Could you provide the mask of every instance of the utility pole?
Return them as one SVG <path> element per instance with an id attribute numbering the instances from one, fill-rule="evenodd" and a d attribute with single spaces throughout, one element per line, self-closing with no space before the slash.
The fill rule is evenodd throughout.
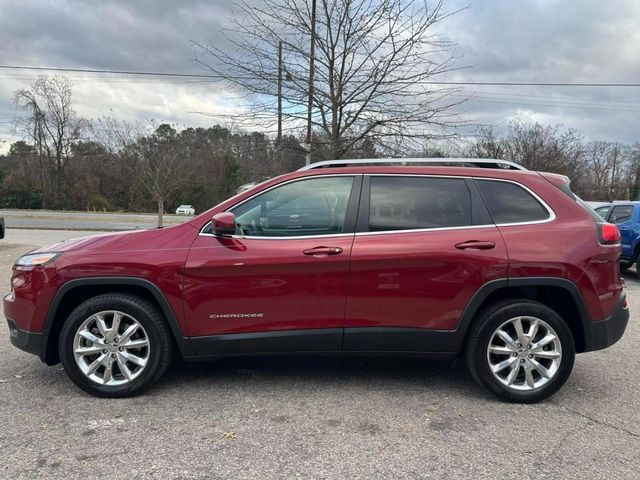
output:
<path id="1" fill-rule="evenodd" d="M 311 159 L 312 135 L 312 110 L 314 90 L 315 37 L 316 35 L 316 6 L 317 0 L 312 0 L 311 21 L 311 39 L 310 50 L 309 73 L 309 93 L 308 100 L 307 123 L 307 134 L 306 139 L 307 147 L 307 151 L 305 164 L 309 166 Z"/>
<path id="2" fill-rule="evenodd" d="M 277 140 L 279 148 L 281 147 L 282 133 L 282 80 L 283 82 L 282 73 L 283 68 L 282 49 L 282 41 L 279 41 L 278 48 L 278 83 L 277 87 L 278 93 L 277 103 L 278 115 L 278 127 Z"/>

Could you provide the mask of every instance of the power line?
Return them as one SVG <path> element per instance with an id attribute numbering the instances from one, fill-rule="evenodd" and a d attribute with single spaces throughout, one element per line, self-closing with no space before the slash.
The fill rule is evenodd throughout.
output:
<path id="1" fill-rule="evenodd" d="M 55 67 L 18 66 L 12 65 L 0 65 L 0 69 L 21 70 L 54 71 L 65 72 L 88 73 L 108 74 L 129 75 L 156 76 L 179 77 L 208 78 L 213 78 L 224 79 L 224 76 L 215 74 L 200 74 L 190 73 L 168 72 L 153 72 L 135 71 L 96 69 L 85 69 L 77 68 Z"/>
<path id="2" fill-rule="evenodd" d="M 640 83 L 602 82 L 511 82 L 489 81 L 447 81 L 423 80 L 411 83 L 430 85 L 473 86 L 526 86 L 549 87 L 640 87 Z M 203 78 L 225 80 L 227 77 L 217 74 L 204 74 L 172 72 L 156 72 L 78 68 L 54 67 L 21 66 L 15 65 L 0 65 L 0 69 L 11 70 L 28 70 L 104 74 L 143 76 L 170 77 Z M 258 79 L 251 77 L 235 76 L 234 78 L 240 80 L 245 80 Z"/>

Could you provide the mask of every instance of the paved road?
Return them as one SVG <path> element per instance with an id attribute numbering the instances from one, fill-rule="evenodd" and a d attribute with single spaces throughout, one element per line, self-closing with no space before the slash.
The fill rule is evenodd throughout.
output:
<path id="1" fill-rule="evenodd" d="M 277 479 L 288 478 L 367 479 L 390 478 L 490 478 L 637 479 L 640 466 L 640 359 L 636 350 L 640 337 L 640 284 L 631 273 L 626 275 L 632 318 L 625 338 L 608 350 L 580 355 L 568 384 L 549 401 L 533 406 L 502 404 L 476 386 L 463 367 L 411 359 L 348 359 L 332 358 L 230 359 L 207 364 L 174 364 L 164 379 L 144 397 L 119 400 L 94 399 L 74 387 L 59 366 L 47 367 L 33 357 L 10 346 L 6 328 L 0 328 L 0 478 L 40 478 Z M 27 232 L 19 244 L 17 237 L 0 244 L 0 287 L 7 289 L 11 261 L 32 245 L 51 241 L 51 232 Z M 54 232 L 59 236 L 77 236 L 78 232 Z"/>
<path id="2" fill-rule="evenodd" d="M 4 216 L 7 229 L 54 229 L 112 231 L 152 228 L 157 225 L 157 216 L 148 214 L 114 213 L 68 212 L 41 210 L 1 210 L 0 215 Z M 164 215 L 164 222 L 167 226 L 183 222 L 193 217 L 171 215 Z"/>

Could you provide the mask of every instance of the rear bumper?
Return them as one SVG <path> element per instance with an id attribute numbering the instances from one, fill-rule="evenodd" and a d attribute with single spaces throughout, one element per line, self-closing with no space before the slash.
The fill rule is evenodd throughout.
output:
<path id="1" fill-rule="evenodd" d="M 613 314 L 604 320 L 591 322 L 585 327 L 585 351 L 592 351 L 604 349 L 616 343 L 623 335 L 626 329 L 629 318 L 629 312 L 626 301 L 626 294 L 623 290 L 618 300 Z"/>
<path id="2" fill-rule="evenodd" d="M 44 355 L 44 351 L 46 344 L 46 337 L 44 333 L 31 332 L 20 330 L 16 325 L 14 321 L 7 319 L 10 333 L 10 342 L 16 347 L 27 352 L 38 356 L 43 359 Z"/>

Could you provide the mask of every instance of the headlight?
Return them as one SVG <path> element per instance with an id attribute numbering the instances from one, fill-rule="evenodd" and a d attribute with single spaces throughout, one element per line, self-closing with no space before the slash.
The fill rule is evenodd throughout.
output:
<path id="1" fill-rule="evenodd" d="M 41 266 L 45 265 L 51 262 L 60 255 L 60 252 L 47 252 L 41 253 L 28 254 L 21 257 L 16 260 L 15 265 L 18 266 L 27 266 L 25 267 Z"/>

